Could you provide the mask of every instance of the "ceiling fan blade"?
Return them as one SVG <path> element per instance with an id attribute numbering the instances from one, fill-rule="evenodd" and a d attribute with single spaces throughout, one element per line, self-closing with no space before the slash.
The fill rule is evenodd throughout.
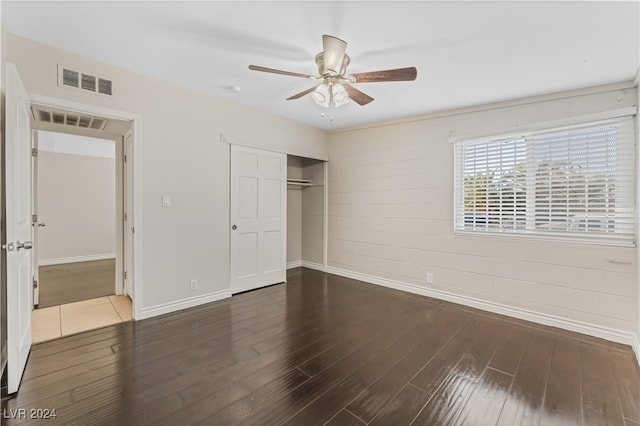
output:
<path id="1" fill-rule="evenodd" d="M 313 79 L 317 79 L 317 77 L 311 75 L 292 72 L 286 71 L 270 68 L 259 66 L 253 65 L 249 65 L 249 69 L 251 70 L 264 72 L 284 75 L 297 77 Z"/>
<path id="2" fill-rule="evenodd" d="M 339 74 L 343 64 L 344 56 L 346 51 L 347 43 L 341 39 L 328 35 L 322 35 L 323 43 L 324 66 L 326 70 L 334 74 Z"/>
<path id="3" fill-rule="evenodd" d="M 315 86 L 311 88 L 294 95 L 286 99 L 287 100 L 292 100 L 300 98 L 308 94 L 313 92 L 316 88 L 318 86 Z"/>
<path id="4" fill-rule="evenodd" d="M 403 68 L 370 72 L 358 73 L 352 75 L 355 79 L 355 83 L 377 82 L 396 81 L 412 81 L 416 79 L 417 75 L 417 69 L 414 67 L 410 67 L 406 68 Z"/>
<path id="5" fill-rule="evenodd" d="M 349 85 L 344 85 L 344 87 L 349 96 L 350 99 L 362 106 L 363 106 L 373 101 L 375 99 L 368 95 Z"/>

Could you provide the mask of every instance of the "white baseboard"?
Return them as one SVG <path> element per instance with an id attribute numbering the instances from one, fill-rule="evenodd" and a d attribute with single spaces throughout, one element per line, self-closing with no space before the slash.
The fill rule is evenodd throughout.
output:
<path id="1" fill-rule="evenodd" d="M 325 266 L 321 264 L 313 262 L 305 261 L 303 260 L 301 266 L 307 268 L 316 270 L 324 272 L 327 272 Z"/>
<path id="2" fill-rule="evenodd" d="M 149 318 L 189 308 L 213 302 L 231 297 L 231 291 L 228 289 L 212 293 L 188 298 L 173 302 L 166 303 L 144 308 L 141 311 L 141 318 L 136 318 L 136 320 Z"/>
<path id="3" fill-rule="evenodd" d="M 287 270 L 299 267 L 303 266 L 302 265 L 302 261 L 300 260 L 295 261 L 289 262 L 286 264 L 286 268 Z"/>
<path id="4" fill-rule="evenodd" d="M 433 289 L 420 287 L 410 284 L 328 266 L 325 272 L 395 289 L 451 302 L 499 314 L 505 315 L 570 331 L 589 335 L 615 342 L 632 346 L 640 362 L 640 346 L 637 336 L 632 333 L 570 319 L 501 304 Z"/>
<path id="5" fill-rule="evenodd" d="M 93 261 L 111 259 L 116 259 L 116 253 L 108 253 L 106 254 L 102 254 L 82 256 L 48 259 L 38 259 L 38 266 L 45 266 L 71 263 Z"/>

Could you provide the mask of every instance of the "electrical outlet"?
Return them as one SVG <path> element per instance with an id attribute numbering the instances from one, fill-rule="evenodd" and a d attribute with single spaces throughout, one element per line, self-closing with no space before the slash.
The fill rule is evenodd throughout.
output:
<path id="1" fill-rule="evenodd" d="M 434 278 L 433 273 L 427 273 L 426 276 L 426 282 L 429 284 L 433 284 L 434 280 Z"/>
<path id="2" fill-rule="evenodd" d="M 192 279 L 190 282 L 190 290 L 192 291 L 197 290 L 198 286 L 198 280 L 196 279 Z"/>

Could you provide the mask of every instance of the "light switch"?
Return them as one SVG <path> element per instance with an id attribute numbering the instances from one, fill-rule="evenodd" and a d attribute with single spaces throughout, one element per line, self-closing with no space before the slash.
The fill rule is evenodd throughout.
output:
<path id="1" fill-rule="evenodd" d="M 171 203 L 171 197 L 168 195 L 163 195 L 162 198 L 162 207 L 170 207 Z"/>

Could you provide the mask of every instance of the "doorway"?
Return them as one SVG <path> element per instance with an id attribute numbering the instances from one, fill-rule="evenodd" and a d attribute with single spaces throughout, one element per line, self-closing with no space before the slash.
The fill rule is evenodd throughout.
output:
<path id="1" fill-rule="evenodd" d="M 32 342 L 36 343 L 133 319 L 131 295 L 124 294 L 125 262 L 129 248 L 123 246 L 126 239 L 124 223 L 127 193 L 125 182 L 124 139 L 131 134 L 129 122 L 36 104 L 32 104 L 33 128 L 33 233 L 35 242 L 34 261 L 34 309 L 32 313 Z"/>
<path id="2" fill-rule="evenodd" d="M 45 308 L 115 294 L 116 238 L 116 140 L 97 138 L 45 131 L 34 131 L 37 142 L 37 157 L 34 162 L 34 210 L 37 214 L 38 237 L 36 251 L 38 262 L 38 294 L 33 303 L 40 308 Z"/>
<path id="3" fill-rule="evenodd" d="M 132 204 L 128 222 L 121 221 L 118 230 L 118 247 L 122 247 L 125 234 L 131 235 L 133 249 L 128 253 L 115 254 L 130 259 L 133 270 L 128 271 L 133 295 L 133 319 L 142 317 L 141 301 L 142 293 L 140 285 L 142 274 L 139 262 L 141 257 L 140 230 L 141 217 L 140 208 L 140 193 L 141 115 L 38 95 L 30 95 L 26 90 L 15 65 L 7 63 L 5 102 L 7 107 L 4 121 L 5 135 L 3 146 L 3 190 L 2 205 L 3 211 L 2 230 L 3 292 L 6 291 L 5 305 L 6 309 L 6 333 L 2 333 L 3 355 L 6 348 L 6 394 L 17 393 L 32 344 L 32 315 L 34 311 L 34 263 L 32 254 L 38 231 L 37 218 L 32 211 L 33 191 L 33 159 L 32 142 L 32 129 L 45 130 L 57 130 L 46 126 L 68 126 L 78 132 L 91 132 L 102 130 L 100 117 L 126 123 L 132 135 L 133 157 L 127 159 L 131 164 L 129 178 L 123 185 L 128 191 L 132 191 Z M 32 108 L 37 105 L 53 109 L 66 108 L 67 116 L 44 111 L 42 115 Z M 85 117 L 93 113 L 94 117 Z"/>

